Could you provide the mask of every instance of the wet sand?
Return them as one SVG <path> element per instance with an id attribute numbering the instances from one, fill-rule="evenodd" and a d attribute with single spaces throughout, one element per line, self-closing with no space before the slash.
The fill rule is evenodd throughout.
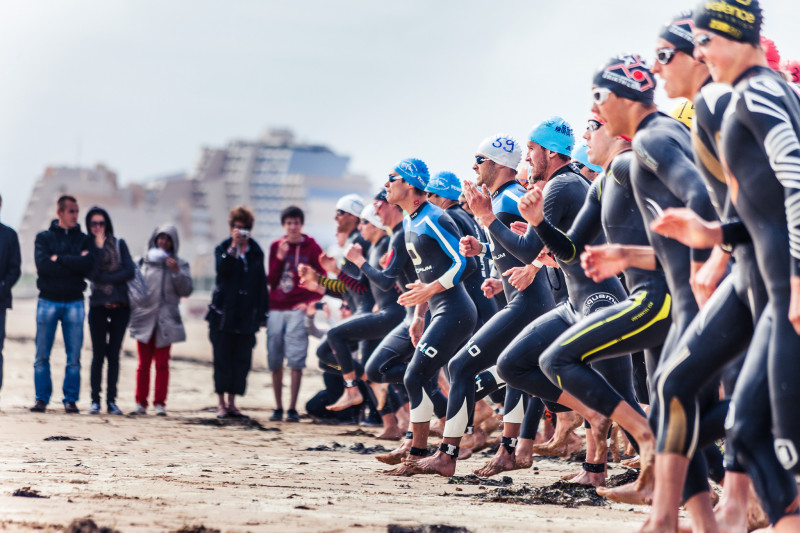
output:
<path id="1" fill-rule="evenodd" d="M 207 329 L 202 319 L 203 303 L 198 297 L 184 305 L 189 341 L 173 347 L 168 417 L 88 415 L 90 347 L 87 328 L 82 359 L 81 415 L 65 415 L 60 401 L 65 358 L 59 332 L 51 359 L 54 393 L 47 414 L 35 414 L 27 411 L 34 402 L 33 375 L 35 300 L 19 300 L 8 314 L 3 388 L 0 392 L 0 420 L 3 430 L 0 442 L 0 529 L 7 531 L 61 531 L 76 518 L 90 517 L 99 525 L 126 532 L 216 529 L 224 532 L 267 531 L 384 532 L 390 524 L 416 527 L 441 523 L 475 532 L 515 531 L 560 532 L 633 532 L 645 519 L 648 508 L 606 503 L 603 507 L 511 504 L 494 491 L 553 485 L 564 474 L 578 471 L 581 464 L 547 459 L 536 460 L 532 469 L 507 473 L 513 482 L 502 488 L 466 482 L 452 484 L 445 478 L 429 476 L 398 478 L 381 475 L 384 466 L 368 453 L 355 453 L 350 446 L 394 448 L 394 443 L 373 439 L 381 429 L 316 425 L 305 417 L 300 424 L 267 422 L 274 402 L 265 357 L 265 333 L 260 332 L 246 394 L 239 407 L 255 421 L 249 425 L 217 425 Z M 126 338 L 121 362 L 118 403 L 124 412 L 132 411 L 136 363 L 134 342 Z M 301 405 L 322 387 L 321 375 L 311 354 L 301 394 Z M 488 459 L 480 453 L 458 464 L 457 476 L 466 476 Z M 37 497 L 13 496 L 20 488 Z M 610 476 L 627 470 L 614 464 Z M 306 451 L 323 445 L 332 451 Z"/>

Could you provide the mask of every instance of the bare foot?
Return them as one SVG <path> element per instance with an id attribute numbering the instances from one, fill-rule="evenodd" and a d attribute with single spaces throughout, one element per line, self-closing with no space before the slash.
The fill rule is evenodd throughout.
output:
<path id="1" fill-rule="evenodd" d="M 409 467 L 417 474 L 436 474 L 445 477 L 450 477 L 454 475 L 456 467 L 456 460 L 441 451 L 437 451 L 433 456 L 421 458 L 408 456 L 404 459 L 404 464 Z"/>
<path id="2" fill-rule="evenodd" d="M 461 448 L 471 448 L 474 453 L 487 447 L 488 436 L 486 434 L 481 428 L 475 427 L 472 434 L 463 436 L 461 442 Z"/>
<path id="3" fill-rule="evenodd" d="M 652 505 L 654 481 L 654 465 L 653 442 L 646 442 L 641 444 L 642 458 L 642 469 L 636 481 L 625 485 L 613 488 L 609 488 L 601 487 L 597 488 L 597 493 L 613 501 L 621 503 L 641 505 Z"/>
<path id="4" fill-rule="evenodd" d="M 769 521 L 751 484 L 749 488 L 746 508 L 733 498 L 728 499 L 724 494 L 720 504 L 716 506 L 714 512 L 718 527 L 720 533 L 744 533 L 769 526 Z"/>
<path id="5" fill-rule="evenodd" d="M 439 437 L 443 437 L 444 423 L 441 419 L 436 419 L 435 421 L 431 422 L 430 426 L 429 435 Z"/>
<path id="6" fill-rule="evenodd" d="M 515 469 L 523 469 L 530 468 L 533 462 L 532 457 L 532 453 L 528 446 L 527 450 L 523 448 L 518 445 L 515 451 Z"/>
<path id="7" fill-rule="evenodd" d="M 582 470 L 579 473 L 565 476 L 561 478 L 570 482 L 587 486 L 600 487 L 606 487 L 606 473 L 593 473 Z"/>
<path id="8" fill-rule="evenodd" d="M 407 455 L 410 448 L 410 440 L 406 440 L 400 447 L 388 453 L 375 456 L 376 460 L 385 464 L 392 465 L 400 464 L 405 456 Z"/>
<path id="9" fill-rule="evenodd" d="M 405 434 L 397 425 L 386 427 L 383 432 L 376 437 L 376 439 L 383 440 L 397 441 L 403 438 Z"/>
<path id="10" fill-rule="evenodd" d="M 463 447 L 459 449 L 458 461 L 459 460 L 464 460 L 470 458 L 473 454 L 473 450 L 469 448 L 463 448 Z"/>
<path id="11" fill-rule="evenodd" d="M 383 475 L 402 477 L 407 477 L 412 476 L 416 473 L 412 469 L 404 464 L 401 464 L 395 468 L 390 470 L 386 470 L 382 471 Z"/>
<path id="12" fill-rule="evenodd" d="M 332 411 L 340 411 L 359 404 L 363 403 L 363 396 L 357 387 L 348 387 L 343 394 L 334 404 L 326 406 L 326 409 Z"/>
<path id="13" fill-rule="evenodd" d="M 401 431 L 407 431 L 409 427 L 410 421 L 410 414 L 408 409 L 407 404 L 396 411 L 395 415 L 397 419 L 398 426 Z"/>
<path id="14" fill-rule="evenodd" d="M 558 413 L 557 417 L 558 421 L 553 438 L 547 443 L 538 445 L 534 445 L 533 450 L 537 455 L 564 457 L 570 454 L 567 449 L 567 442 L 573 431 L 583 423 L 583 418 L 578 414 L 574 412 L 566 412 L 564 413 Z"/>
<path id="15" fill-rule="evenodd" d="M 490 477 L 505 471 L 515 470 L 516 465 L 515 456 L 508 453 L 504 446 L 500 446 L 495 456 L 481 468 L 472 472 L 479 477 Z"/>
<path id="16" fill-rule="evenodd" d="M 641 467 L 640 462 L 640 458 L 637 454 L 635 457 L 621 461 L 620 465 L 628 468 L 635 469 L 640 469 Z"/>

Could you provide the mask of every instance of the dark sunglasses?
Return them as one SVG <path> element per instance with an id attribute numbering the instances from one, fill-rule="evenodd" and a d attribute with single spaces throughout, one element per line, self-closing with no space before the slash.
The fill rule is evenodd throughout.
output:
<path id="1" fill-rule="evenodd" d="M 389 175 L 388 178 L 388 182 L 391 183 L 402 179 L 400 175 Z"/>
<path id="2" fill-rule="evenodd" d="M 250 231 L 251 229 L 252 228 L 244 225 L 235 225 L 237 224 L 233 225 L 233 229 L 244 230 Z"/>
<path id="3" fill-rule="evenodd" d="M 90 226 L 95 227 L 103 227 L 106 225 L 105 221 L 91 221 L 90 224 Z"/>
<path id="4" fill-rule="evenodd" d="M 704 47 L 708 46 L 713 36 L 714 35 L 705 33 L 703 34 L 699 34 L 694 37 L 695 43 L 697 46 Z"/>
<path id="5" fill-rule="evenodd" d="M 488 159 L 487 157 L 481 156 L 477 156 L 476 155 L 475 160 L 478 165 L 480 165 L 487 161 Z"/>
<path id="6" fill-rule="evenodd" d="M 335 214 L 337 215 L 335 216 L 343 216 L 347 213 L 346 212 L 340 209 L 337 209 Z"/>
<path id="7" fill-rule="evenodd" d="M 603 123 L 599 121 L 592 119 L 588 121 L 587 125 L 587 129 L 592 132 L 595 132 L 600 129 L 603 125 Z"/>
<path id="8" fill-rule="evenodd" d="M 656 59 L 660 64 L 665 65 L 669 64 L 675 55 L 678 50 L 674 48 L 661 48 L 656 51 Z"/>

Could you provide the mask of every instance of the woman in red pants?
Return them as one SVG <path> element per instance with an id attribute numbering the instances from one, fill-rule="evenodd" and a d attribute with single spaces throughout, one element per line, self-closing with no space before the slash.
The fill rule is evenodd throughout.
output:
<path id="1" fill-rule="evenodd" d="M 165 404 L 168 390 L 170 348 L 173 343 L 184 341 L 186 337 L 178 307 L 181 297 L 189 297 L 193 288 L 188 263 L 177 256 L 179 245 L 177 229 L 171 225 L 161 225 L 154 231 L 149 241 L 148 250 L 141 264 L 141 269 L 147 290 L 145 300 L 132 309 L 129 329 L 132 337 L 136 339 L 139 361 L 135 396 L 137 404 L 134 414 L 145 414 L 148 403 L 151 363 L 155 361 L 156 372 L 153 404 L 156 415 L 166 416 Z"/>

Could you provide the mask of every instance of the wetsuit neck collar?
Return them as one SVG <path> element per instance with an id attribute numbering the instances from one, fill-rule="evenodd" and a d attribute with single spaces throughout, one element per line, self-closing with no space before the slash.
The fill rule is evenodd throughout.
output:
<path id="1" fill-rule="evenodd" d="M 643 129 L 658 116 L 664 114 L 659 111 L 654 111 L 642 119 L 636 129 L 637 133 Z"/>
<path id="2" fill-rule="evenodd" d="M 511 180 L 503 184 L 495 191 L 491 194 L 491 198 L 494 199 L 506 189 L 512 186 L 517 183 L 516 180 Z"/>
<path id="3" fill-rule="evenodd" d="M 734 87 L 741 81 L 749 77 L 762 73 L 763 71 L 774 72 L 771 68 L 760 65 L 754 65 L 747 68 L 736 78 L 732 84 Z"/>
<path id="4" fill-rule="evenodd" d="M 396 224 L 392 229 L 393 234 L 395 232 L 401 231 L 403 227 L 403 222 L 402 220 Z"/>
<path id="5" fill-rule="evenodd" d="M 550 177 L 548 181 L 553 179 L 560 175 L 568 173 L 575 173 L 574 171 L 569 164 L 567 164 L 562 167 L 556 170 Z"/>
<path id="6" fill-rule="evenodd" d="M 409 219 L 413 220 L 417 217 L 428 204 L 428 202 L 424 201 L 415 211 L 409 214 Z"/>

